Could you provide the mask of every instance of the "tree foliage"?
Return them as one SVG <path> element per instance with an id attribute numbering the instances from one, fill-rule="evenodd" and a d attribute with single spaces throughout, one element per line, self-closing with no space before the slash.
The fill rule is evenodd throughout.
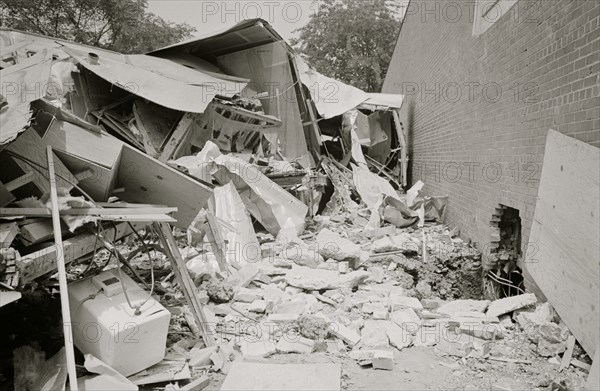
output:
<path id="1" fill-rule="evenodd" d="M 292 46 L 307 58 L 308 62 L 318 71 L 328 76 L 370 92 L 379 92 L 390 62 L 401 23 L 399 15 L 399 6 L 394 1 L 380 0 L 321 0 L 318 12 L 312 14 L 308 23 L 297 31 L 300 37 L 291 41 Z"/>
<path id="2" fill-rule="evenodd" d="M 168 22 L 160 17 L 146 11 L 148 0 L 0 0 L 0 6 L 2 18 L 2 26 L 64 39 L 126 53 L 142 53 L 189 38 L 195 29 L 187 24 L 176 24 Z"/>

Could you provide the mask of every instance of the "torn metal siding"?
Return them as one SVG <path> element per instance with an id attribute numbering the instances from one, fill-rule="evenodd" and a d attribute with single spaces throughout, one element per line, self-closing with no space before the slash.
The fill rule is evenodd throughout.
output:
<path id="1" fill-rule="evenodd" d="M 6 99 L 7 105 L 2 108 L 0 112 L 0 145 L 5 144 L 15 139 L 18 134 L 25 129 L 31 118 L 30 102 L 41 99 L 45 94 L 52 67 L 52 52 L 45 50 L 13 66 L 0 71 L 1 94 Z"/>
<path id="2" fill-rule="evenodd" d="M 94 64 L 87 53 L 69 44 L 65 44 L 64 51 L 77 60 L 80 65 L 107 81 L 161 106 L 180 111 L 196 113 L 202 113 L 216 95 L 222 95 L 230 97 L 241 92 L 247 83 L 220 79 L 175 63 L 171 61 L 144 55 L 123 55 L 119 54 L 107 55 L 99 55 L 98 63 Z"/>

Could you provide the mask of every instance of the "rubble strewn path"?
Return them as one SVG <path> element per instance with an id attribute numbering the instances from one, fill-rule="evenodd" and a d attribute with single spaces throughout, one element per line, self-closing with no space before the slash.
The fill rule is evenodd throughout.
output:
<path id="1" fill-rule="evenodd" d="M 343 217 L 317 217 L 305 232 L 302 247 L 308 254 L 288 258 L 285 243 L 268 235 L 259 235 L 265 256 L 260 264 L 244 266 L 253 273 L 228 302 L 207 300 L 207 306 L 213 314 L 215 337 L 225 356 L 225 360 L 216 359 L 211 349 L 180 334 L 181 338 L 173 338 L 169 352 L 190 358 L 192 372 L 210 373 L 212 380 L 207 389 L 219 389 L 234 361 L 244 361 L 275 364 L 302 364 L 335 363 L 341 366 L 341 388 L 352 390 L 406 390 L 423 389 L 470 390 L 581 389 L 588 373 L 576 365 L 589 360 L 579 345 L 575 346 L 572 365 L 562 372 L 557 372 L 570 334 L 548 303 L 539 303 L 532 293 L 492 301 L 483 299 L 480 253 L 459 238 L 450 236 L 448 229 L 441 224 L 427 223 L 424 228 L 427 245 L 427 263 L 423 262 L 422 229 L 386 229 L 374 237 L 355 228 Z M 315 260 L 313 267 L 304 266 L 308 257 Z M 185 319 L 181 317 L 178 327 L 186 329 Z M 343 251 L 335 252 L 338 244 L 345 246 Z M 208 285 L 204 282 L 198 286 L 204 290 Z"/>

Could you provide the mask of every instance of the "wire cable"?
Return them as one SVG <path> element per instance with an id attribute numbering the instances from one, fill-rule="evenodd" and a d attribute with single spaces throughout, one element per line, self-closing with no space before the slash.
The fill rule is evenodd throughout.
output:
<path id="1" fill-rule="evenodd" d="M 514 285 L 509 283 L 503 282 L 495 278 L 502 278 L 497 276 L 497 275 L 490 271 L 488 271 L 488 277 L 497 283 L 504 286 L 509 286 L 507 287 L 513 288 L 519 291 L 523 294 L 525 294 L 525 291 L 522 289 Z"/>
<path id="2" fill-rule="evenodd" d="M 153 294 L 154 286 L 154 275 L 153 262 L 151 261 L 151 289 L 147 298 L 138 306 L 133 306 L 127 294 L 127 290 L 121 278 L 120 278 L 125 297 L 130 307 L 135 310 L 135 315 L 141 315 L 141 307 L 146 304 Z M 47 170 L 48 168 L 23 156 L 10 151 L 4 151 L 11 156 L 25 162 L 40 174 L 45 177 L 48 175 L 41 170 Z M 96 206 L 98 205 L 91 196 L 69 179 L 57 173 L 55 175 L 64 180 L 70 184 L 79 191 L 91 202 Z M 118 251 L 115 245 L 105 235 L 105 239 L 111 245 L 118 261 L 119 259 L 124 258 Z M 131 267 L 128 263 L 120 261 L 123 263 L 143 282 L 139 276 Z M 103 233 L 106 233 L 101 223 L 97 223 L 98 231 L 102 230 Z M 140 239 L 141 237 L 133 227 L 129 221 L 129 225 Z M 89 297 L 84 301 L 95 298 L 97 294 Z M 121 277 L 121 267 L 118 267 L 119 276 Z M 116 239 L 116 226 L 114 232 Z M 96 243 L 98 237 L 98 233 L 96 236 Z M 96 247 L 94 250 L 94 256 L 96 252 Z M 146 245 L 142 240 L 142 245 Z M 150 255 L 148 252 L 149 259 L 151 259 Z M 93 263 L 93 258 L 90 264 Z M 110 262 L 110 255 L 108 260 Z M 105 265 L 108 265 L 108 261 Z"/>

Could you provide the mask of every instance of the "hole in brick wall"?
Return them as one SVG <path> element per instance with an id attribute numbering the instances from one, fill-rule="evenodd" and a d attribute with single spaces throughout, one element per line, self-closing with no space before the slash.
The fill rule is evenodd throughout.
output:
<path id="1" fill-rule="evenodd" d="M 487 280 L 486 287 L 486 294 L 492 298 L 501 298 L 520 294 L 524 293 L 523 286 L 523 277 L 521 271 L 518 265 L 522 256 L 521 243 L 521 220 L 518 209 L 512 208 L 504 205 L 500 205 L 496 209 L 491 220 L 492 231 L 490 239 L 490 253 L 486 268 L 488 272 L 486 276 Z"/>

